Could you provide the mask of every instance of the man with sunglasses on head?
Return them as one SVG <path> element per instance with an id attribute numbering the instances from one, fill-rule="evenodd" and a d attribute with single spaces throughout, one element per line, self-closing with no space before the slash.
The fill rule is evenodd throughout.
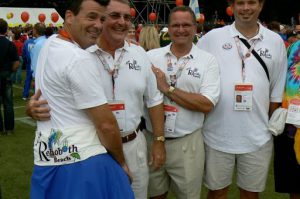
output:
<path id="1" fill-rule="evenodd" d="M 39 55 L 36 76 L 36 88 L 42 91 L 41 97 L 42 103 L 46 101 L 51 109 L 51 120 L 38 121 L 36 135 L 34 143 L 34 168 L 31 180 L 31 199 L 77 198 L 81 199 L 96 198 L 116 199 L 123 198 L 133 199 L 134 195 L 131 189 L 128 177 L 130 173 L 123 154 L 120 132 L 115 118 L 109 107 L 102 84 L 98 67 L 102 67 L 85 49 L 94 44 L 101 33 L 106 7 L 109 2 L 108 0 L 72 0 L 68 6 L 65 16 L 64 28 L 60 33 L 49 38 L 44 45 Z"/>
<path id="2" fill-rule="evenodd" d="M 128 0 L 111 0 L 106 11 L 107 15 L 103 25 L 103 30 L 98 40 L 97 44 L 86 49 L 98 63 L 99 78 L 109 105 L 117 120 L 121 133 L 125 159 L 133 178 L 132 185 L 131 184 L 136 199 L 143 199 L 147 198 L 147 191 L 149 174 L 147 152 L 147 146 L 145 138 L 140 128 L 141 117 L 144 112 L 145 105 L 149 113 L 153 130 L 154 138 L 152 149 L 150 153 L 149 161 L 154 169 L 158 169 L 164 164 L 165 156 L 163 125 L 164 114 L 163 113 L 163 96 L 157 88 L 156 79 L 151 69 L 151 65 L 146 53 L 141 47 L 129 43 L 125 41 L 131 22 L 130 8 Z M 49 113 L 41 107 L 35 108 L 43 102 L 34 101 L 39 98 L 36 95 L 30 100 L 28 112 L 33 118 L 40 119 L 48 119 Z M 32 112 L 42 112 L 39 114 Z"/>
<path id="3" fill-rule="evenodd" d="M 139 127 L 145 106 L 149 112 L 153 128 L 154 135 L 153 149 L 150 153 L 149 161 L 156 170 L 164 164 L 165 156 L 163 125 L 163 96 L 157 88 L 156 80 L 151 68 L 151 64 L 147 57 L 146 52 L 140 47 L 128 42 L 125 40 L 131 23 L 130 6 L 128 0 L 112 0 L 107 8 L 107 17 L 103 25 L 103 30 L 96 45 L 95 45 L 86 50 L 91 52 L 98 61 L 98 63 L 104 66 L 99 68 L 101 75 L 102 83 L 105 89 L 105 94 L 110 101 L 112 109 L 117 119 L 121 132 L 125 157 L 126 161 L 133 176 L 132 186 L 136 199 L 143 199 L 147 198 L 147 192 L 149 173 L 147 157 L 147 146 L 145 138 Z"/>
<path id="4" fill-rule="evenodd" d="M 171 190 L 178 199 L 199 199 L 201 195 L 201 188 L 204 165 L 204 145 L 202 135 L 202 130 L 205 114 L 209 113 L 214 107 L 218 101 L 220 90 L 220 84 L 219 71 L 216 59 L 210 54 L 199 49 L 193 44 L 193 40 L 196 33 L 196 18 L 194 13 L 190 7 L 184 6 L 180 6 L 171 10 L 168 21 L 168 31 L 171 39 L 171 43 L 165 47 L 152 50 L 147 52 L 149 58 L 154 66 L 152 71 L 155 73 L 159 90 L 164 93 L 165 127 L 164 131 L 166 138 L 165 142 L 166 154 L 166 164 L 158 170 L 150 168 L 149 191 L 150 198 L 159 199 L 167 198 L 168 191 Z M 150 124 L 146 123 L 147 129 L 149 131 L 146 135 L 150 150 L 153 137 L 151 130 Z"/>

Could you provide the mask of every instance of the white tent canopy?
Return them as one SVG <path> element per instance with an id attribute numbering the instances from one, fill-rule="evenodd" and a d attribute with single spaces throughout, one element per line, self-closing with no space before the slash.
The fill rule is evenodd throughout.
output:
<path id="1" fill-rule="evenodd" d="M 4 7 L 0 7 L 0 18 L 2 18 L 7 21 L 10 27 L 18 26 L 21 25 L 23 26 L 28 23 L 30 24 L 34 24 L 38 22 L 44 22 L 47 26 L 52 24 L 54 26 L 62 26 L 64 21 L 63 19 L 54 8 L 24 8 Z M 23 14 L 23 19 L 22 16 L 22 12 Z"/>

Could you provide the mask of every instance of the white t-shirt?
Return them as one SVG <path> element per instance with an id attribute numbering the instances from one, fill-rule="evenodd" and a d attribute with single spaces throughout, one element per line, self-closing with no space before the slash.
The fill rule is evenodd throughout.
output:
<path id="1" fill-rule="evenodd" d="M 114 57 L 101 49 L 96 44 L 87 49 L 93 55 L 93 59 L 97 60 L 98 62 L 100 74 L 99 78 L 102 82 L 105 94 L 108 100 L 113 100 L 113 90 L 112 75 L 102 66 L 106 64 L 101 62 L 104 60 L 112 69 L 115 63 L 120 62 L 120 68 L 117 76 L 115 79 L 115 86 L 114 90 L 115 96 L 115 100 L 122 101 L 125 103 L 125 126 L 123 134 L 134 131 L 140 123 L 144 110 L 144 105 L 148 108 L 153 107 L 163 102 L 163 95 L 157 88 L 156 78 L 151 69 L 151 64 L 145 51 L 141 47 L 124 42 L 124 46 L 116 50 Z M 121 54 L 123 58 L 119 59 Z"/>
<path id="2" fill-rule="evenodd" d="M 247 41 L 251 44 L 255 39 L 256 43 L 254 49 L 266 63 L 270 77 L 269 81 L 263 68 L 256 58 L 252 55 L 245 60 L 245 81 L 253 84 L 253 111 L 234 111 L 234 84 L 242 82 L 242 62 L 238 52 L 237 46 L 234 38 L 237 36 L 245 38 L 235 27 L 235 22 L 234 24 L 210 31 L 199 40 L 197 46 L 216 56 L 220 68 L 221 80 L 221 93 L 219 102 L 213 111 L 209 113 L 204 124 L 204 142 L 214 149 L 230 153 L 246 153 L 258 150 L 264 144 L 272 138 L 267 128 L 269 119 L 268 114 L 270 102 L 281 102 L 284 88 L 287 66 L 286 51 L 282 40 L 279 35 L 267 29 L 259 23 L 259 33 L 254 37 Z M 248 50 L 241 41 L 240 44 L 244 56 Z"/>
<path id="3" fill-rule="evenodd" d="M 81 109 L 85 109 L 98 106 L 107 103 L 104 91 L 103 92 L 101 79 L 99 78 L 100 74 L 97 66 L 99 66 L 95 59 L 90 53 L 83 50 L 74 44 L 57 38 L 56 34 L 46 41 L 41 51 L 38 61 L 38 65 L 36 73 L 36 90 L 41 88 L 42 92 L 41 99 L 46 99 L 51 109 L 51 120 L 42 122 L 38 121 L 37 131 L 55 128 L 64 128 L 84 124 L 92 124 L 86 113 Z"/>
<path id="4" fill-rule="evenodd" d="M 203 95 L 211 101 L 215 106 L 218 101 L 220 90 L 220 82 L 219 69 L 215 57 L 208 53 L 199 49 L 194 45 L 188 54 L 178 59 L 171 51 L 170 48 L 172 44 L 167 45 L 169 46 L 152 50 L 147 52 L 149 58 L 154 66 L 160 68 L 165 74 L 168 80 L 170 74 L 172 75 L 168 69 L 168 62 L 170 59 L 174 66 L 173 74 L 180 66 L 184 66 L 181 74 L 178 79 L 175 87 L 187 92 L 196 93 Z M 165 132 L 165 137 L 180 137 L 189 134 L 202 127 L 204 119 L 204 115 L 202 112 L 192 111 L 184 108 L 178 105 L 174 102 L 170 103 L 178 108 L 177 116 L 175 122 L 175 133 L 169 133 Z M 168 98 L 165 96 L 164 101 L 165 104 L 170 102 Z M 148 121 L 147 124 L 147 129 L 151 131 L 151 127 Z M 184 67 L 186 58 L 189 60 Z"/>
<path id="5" fill-rule="evenodd" d="M 41 89 L 42 93 L 41 99 L 46 99 L 51 110 L 51 119 L 48 121 L 38 121 L 36 134 L 34 144 L 34 161 L 36 165 L 56 165 L 71 164 L 77 161 L 81 161 L 98 154 L 106 153 L 106 149 L 101 145 L 96 129 L 83 109 L 91 108 L 105 104 L 107 101 L 103 90 L 97 63 L 90 53 L 83 50 L 73 43 L 57 38 L 57 34 L 47 40 L 38 57 L 38 65 L 36 73 L 36 89 Z"/>

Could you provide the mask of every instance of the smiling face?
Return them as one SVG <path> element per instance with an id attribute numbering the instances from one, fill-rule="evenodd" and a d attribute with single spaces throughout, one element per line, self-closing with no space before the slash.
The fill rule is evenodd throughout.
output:
<path id="1" fill-rule="evenodd" d="M 232 4 L 232 6 L 235 18 L 236 23 L 247 25 L 248 24 L 256 24 L 258 20 L 259 15 L 263 7 L 263 1 L 255 0 L 235 0 Z"/>
<path id="2" fill-rule="evenodd" d="M 96 41 L 100 34 L 102 30 L 102 24 L 105 18 L 105 12 L 106 8 L 103 6 L 92 0 L 86 0 L 82 2 L 82 3 L 78 14 L 76 16 L 72 11 L 68 10 L 66 13 L 66 22 L 69 27 L 71 36 L 73 40 L 77 43 L 84 49 L 96 43 Z"/>
<path id="3" fill-rule="evenodd" d="M 173 44 L 178 45 L 191 45 L 193 41 L 194 37 L 196 33 L 196 24 L 195 24 L 192 16 L 189 12 L 185 11 L 176 11 L 170 16 L 170 20 L 168 28 L 168 31 Z"/>
<path id="4" fill-rule="evenodd" d="M 125 3 L 120 2 L 116 0 L 111 0 L 108 6 L 107 7 L 107 17 L 103 25 L 104 29 L 102 34 L 103 36 L 102 38 L 109 42 L 119 43 L 123 43 L 128 33 L 129 27 L 131 26 L 131 22 L 130 7 Z"/>

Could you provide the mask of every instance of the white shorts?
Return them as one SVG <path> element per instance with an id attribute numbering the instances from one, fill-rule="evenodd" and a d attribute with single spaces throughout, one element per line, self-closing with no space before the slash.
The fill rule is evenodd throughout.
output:
<path id="1" fill-rule="evenodd" d="M 232 154 L 219 151 L 212 148 L 205 144 L 205 153 L 206 158 L 204 179 L 204 183 L 207 188 L 211 190 L 219 190 L 229 186 L 232 182 L 233 171 L 236 165 L 237 177 L 237 186 L 247 191 L 254 192 L 260 192 L 264 191 L 269 169 L 272 154 L 273 144 L 272 138 L 257 151 L 249 153 L 243 154 Z"/>
<path id="2" fill-rule="evenodd" d="M 149 177 L 149 171 L 147 157 L 147 145 L 146 140 L 143 133 L 140 130 L 136 138 L 133 140 L 129 142 L 125 143 L 123 143 L 123 148 L 125 159 L 131 173 L 132 173 L 133 177 L 133 181 L 131 185 L 132 188 L 135 196 L 135 199 L 146 199 L 147 197 L 147 192 Z"/>

